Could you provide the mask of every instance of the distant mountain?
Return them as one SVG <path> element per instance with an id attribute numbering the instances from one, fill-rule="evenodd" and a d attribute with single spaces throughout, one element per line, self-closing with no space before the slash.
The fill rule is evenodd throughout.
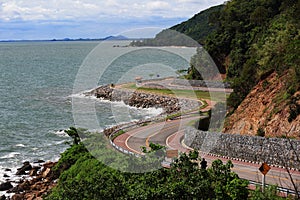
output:
<path id="1" fill-rule="evenodd" d="M 117 35 L 119 36 L 109 36 L 103 39 L 104 40 L 126 40 L 130 39 L 126 37 L 121 35 Z"/>
<path id="2" fill-rule="evenodd" d="M 130 39 L 126 37 L 121 35 L 117 35 L 119 36 L 110 36 L 103 38 L 79 38 L 75 39 L 69 38 L 58 39 L 46 40 L 4 40 L 0 41 L 1 42 L 31 42 L 48 41 L 95 41 L 112 40 L 128 40 Z"/>

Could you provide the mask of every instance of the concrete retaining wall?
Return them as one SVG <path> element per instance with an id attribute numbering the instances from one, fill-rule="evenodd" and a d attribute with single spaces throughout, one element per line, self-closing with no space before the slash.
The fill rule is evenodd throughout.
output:
<path id="1" fill-rule="evenodd" d="M 268 138 L 253 136 L 246 136 L 244 135 L 217 133 L 200 131 L 192 127 L 186 129 L 184 138 L 185 144 L 195 149 L 205 152 L 229 157 L 242 159 L 255 162 L 266 162 L 269 164 L 282 166 L 292 168 L 300 169 L 300 163 L 299 159 L 300 155 L 300 141 L 280 138 Z"/>

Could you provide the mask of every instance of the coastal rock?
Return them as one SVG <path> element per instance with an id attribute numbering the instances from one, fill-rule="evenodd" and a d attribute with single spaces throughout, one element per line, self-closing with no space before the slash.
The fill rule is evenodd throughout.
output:
<path id="1" fill-rule="evenodd" d="M 16 174 L 17 175 L 26 175 L 27 173 L 23 170 L 18 170 Z"/>
<path id="2" fill-rule="evenodd" d="M 35 198 L 35 194 L 25 194 L 25 196 L 24 196 L 26 200 L 34 200 Z"/>
<path id="3" fill-rule="evenodd" d="M 112 88 L 107 85 L 105 86 L 101 86 L 94 90 L 84 94 L 89 96 L 90 95 L 95 96 L 99 98 L 111 101 L 123 101 L 126 105 L 133 106 L 139 108 L 148 108 L 152 107 L 157 108 L 163 108 L 165 113 L 171 113 L 183 110 L 195 108 L 200 106 L 200 103 L 198 101 L 189 99 L 181 99 L 174 97 L 142 92 L 123 89 L 118 89 Z"/>
<path id="4" fill-rule="evenodd" d="M 41 190 L 43 186 L 41 182 L 37 182 L 39 183 L 34 183 L 36 184 L 32 185 L 30 189 L 33 190 L 41 191 L 39 190 Z"/>
<path id="5" fill-rule="evenodd" d="M 33 163 L 38 164 L 45 163 L 45 161 L 43 160 L 36 160 L 38 161 L 34 161 Z M 62 131 L 61 129 L 60 131 Z"/>
<path id="6" fill-rule="evenodd" d="M 4 195 L 3 194 L 0 198 L 0 200 L 6 200 L 6 196 Z"/>
<path id="7" fill-rule="evenodd" d="M 24 191 L 22 190 L 20 190 L 18 186 L 17 187 L 13 187 L 13 188 L 7 191 L 7 193 L 20 193 Z"/>
<path id="8" fill-rule="evenodd" d="M 44 178 L 48 177 L 48 176 L 50 173 L 51 169 L 49 168 L 48 168 L 43 172 L 42 177 Z"/>
<path id="9" fill-rule="evenodd" d="M 30 170 L 29 175 L 32 176 L 37 176 L 38 174 L 38 170 L 42 168 L 40 167 L 34 167 Z"/>
<path id="10" fill-rule="evenodd" d="M 56 164 L 56 162 L 48 162 L 43 165 L 44 169 L 49 168 L 51 168 L 55 166 Z"/>
<path id="11" fill-rule="evenodd" d="M 22 191 L 25 191 L 30 189 L 30 182 L 27 180 L 25 181 L 19 185 L 18 184 L 18 189 Z"/>
<path id="12" fill-rule="evenodd" d="M 16 194 L 12 196 L 11 200 L 24 200 L 24 194 Z"/>
<path id="13" fill-rule="evenodd" d="M 4 174 L 3 176 L 4 178 L 8 178 L 11 177 L 6 174 Z"/>
<path id="14" fill-rule="evenodd" d="M 31 164 L 27 161 L 25 162 L 24 162 L 22 167 L 20 168 L 18 168 L 18 170 L 16 174 L 17 175 L 26 175 L 27 174 L 26 171 L 30 171 L 32 168 Z"/>
<path id="15" fill-rule="evenodd" d="M 11 172 L 13 170 L 10 169 L 6 169 L 3 171 L 7 172 Z"/>
<path id="16" fill-rule="evenodd" d="M 0 184 L 0 191 L 6 191 L 14 187 L 13 186 L 10 182 L 9 182 L 4 183 Z"/>
<path id="17" fill-rule="evenodd" d="M 20 181 L 18 185 L 7 192 L 11 193 L 15 193 L 15 195 L 10 199 L 17 199 L 15 200 L 22 199 L 32 199 L 37 200 L 42 199 L 42 196 L 48 192 L 58 183 L 54 180 L 56 180 L 58 176 L 55 176 L 55 174 L 52 170 L 52 168 L 58 163 L 56 162 L 48 162 L 43 165 L 43 170 L 38 170 L 42 167 L 35 166 L 30 170 L 30 174 L 34 176 L 29 179 L 31 180 Z M 20 170 L 24 169 L 23 167 L 26 166 L 30 165 L 30 163 L 25 161 L 24 166 L 19 169 Z M 25 169 L 28 169 L 31 168 L 29 167 Z"/>
<path id="18" fill-rule="evenodd" d="M 36 169 L 32 169 L 29 173 L 30 176 L 37 176 L 37 174 L 38 170 Z"/>

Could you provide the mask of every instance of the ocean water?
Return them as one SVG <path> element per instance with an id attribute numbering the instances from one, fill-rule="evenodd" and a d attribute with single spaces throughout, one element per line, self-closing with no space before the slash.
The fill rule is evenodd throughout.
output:
<path id="1" fill-rule="evenodd" d="M 188 68 L 188 62 L 178 58 L 172 54 L 164 56 L 157 60 L 152 60 L 166 51 L 125 47 L 113 48 L 118 42 L 111 41 L 104 44 L 97 42 L 22 42 L 0 43 L 0 144 L 0 182 L 4 181 L 5 168 L 13 169 L 12 173 L 16 173 L 16 168 L 21 166 L 23 161 L 50 160 L 56 160 L 63 151 L 69 146 L 64 143 L 70 139 L 62 130 L 74 125 L 72 105 L 72 97 L 77 95 L 82 98 L 80 91 L 91 89 L 94 85 L 133 81 L 135 76 L 142 76 L 146 78 L 155 78 L 176 75 L 176 69 Z M 105 128 L 121 122 L 126 122 L 154 116 L 160 113 L 161 109 L 140 109 L 129 107 L 121 102 L 112 103 L 95 100 L 96 112 L 101 127 Z M 80 70 L 89 65 L 97 66 L 96 71 L 102 70 L 101 75 L 85 69 L 87 78 L 80 80 Z M 92 83 L 88 83 L 81 87 L 74 87 L 75 82 L 89 82 L 91 74 L 99 76 Z M 103 58 L 112 59 L 111 61 L 98 60 L 97 53 L 108 54 Z M 121 110 L 118 114 L 118 121 L 111 110 Z M 118 52 L 115 56 L 109 57 L 114 52 Z M 171 70 L 167 65 L 175 67 Z M 182 51 L 174 47 L 175 51 Z M 190 52 L 195 52 L 192 48 Z M 122 112 L 122 108 L 127 111 Z"/>

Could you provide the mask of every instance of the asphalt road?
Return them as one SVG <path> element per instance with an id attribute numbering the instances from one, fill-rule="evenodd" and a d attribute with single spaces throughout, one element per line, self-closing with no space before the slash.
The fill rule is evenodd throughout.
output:
<path id="1" fill-rule="evenodd" d="M 168 121 L 137 128 L 128 132 L 124 135 L 119 138 L 116 138 L 116 141 L 128 150 L 138 154 L 142 154 L 141 150 L 141 146 L 145 146 L 148 147 L 151 142 L 156 144 L 160 144 L 166 146 L 171 149 L 177 149 L 181 152 L 186 152 L 192 149 L 188 147 L 184 146 L 181 142 L 184 132 L 183 130 L 187 124 L 200 117 L 193 116 L 178 120 Z M 259 170 L 260 164 L 256 164 L 249 162 L 245 162 L 234 160 L 232 160 L 234 167 L 232 170 L 238 174 L 240 178 L 242 178 L 253 181 L 258 182 L 262 182 L 262 175 Z M 293 187 L 288 174 L 285 169 L 272 167 L 266 176 L 266 183 L 280 186 L 286 188 L 293 189 Z M 210 166 L 213 160 L 220 159 L 224 162 L 228 162 L 228 159 L 216 157 L 206 154 L 201 154 L 208 162 L 208 166 Z M 291 175 L 295 182 L 300 188 L 300 172 L 296 171 L 291 171 Z"/>
<path id="2" fill-rule="evenodd" d="M 150 142 L 151 143 L 160 144 L 160 145 L 167 146 L 167 138 L 173 134 L 184 129 L 188 123 L 194 120 L 199 119 L 199 116 L 193 117 L 185 118 L 177 120 L 163 122 L 150 125 L 138 128 L 131 131 L 127 132 L 128 135 L 130 135 L 125 141 L 125 145 L 127 146 L 129 150 L 133 151 L 133 152 L 141 154 L 141 146 L 149 147 Z"/>

